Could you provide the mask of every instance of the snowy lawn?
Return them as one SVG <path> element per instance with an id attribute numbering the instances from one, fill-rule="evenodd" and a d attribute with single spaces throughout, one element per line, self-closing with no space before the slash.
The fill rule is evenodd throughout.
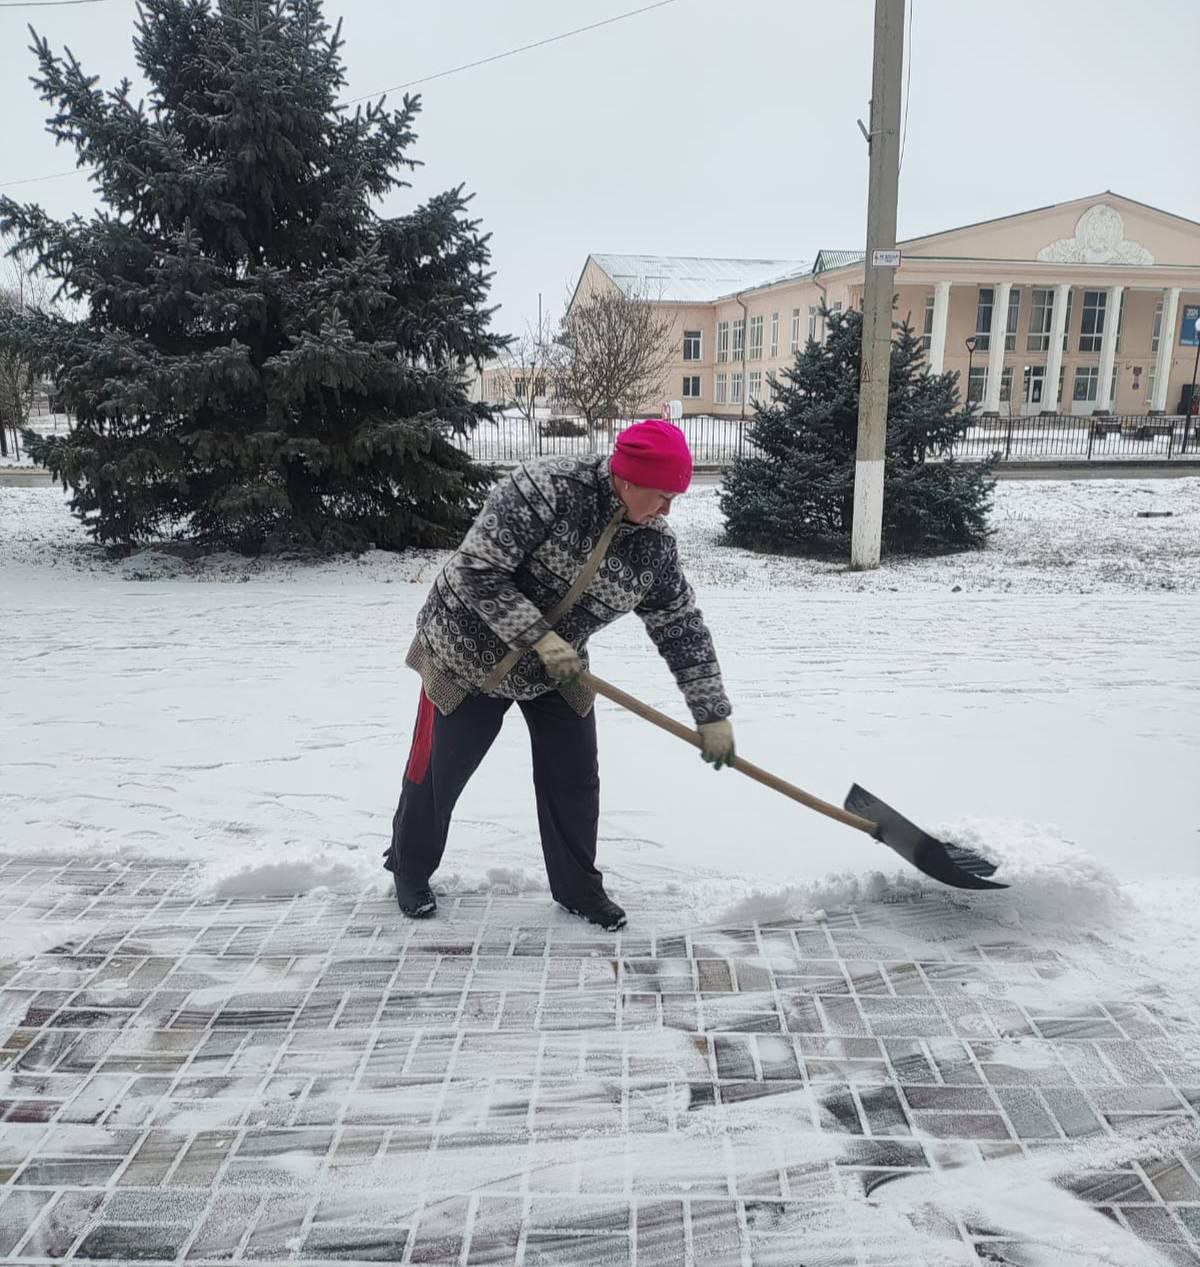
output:
<path id="1" fill-rule="evenodd" d="M 0 487 L 0 576 L 7 646 L 0 705 L 0 1093 L 0 1190 L 29 1189 L 0 1203 L 0 1255 L 117 1257 L 157 1220 L 171 1259 L 226 1211 L 212 1260 L 235 1253 L 355 1258 L 347 1224 L 388 1233 L 413 1260 L 465 1262 L 493 1193 L 512 1254 L 469 1261 L 626 1262 L 653 1263 L 800 1262 L 800 1246 L 827 1264 L 973 1262 L 975 1250 L 1013 1263 L 1182 1263 L 1200 1260 L 1200 1004 L 1195 985 L 1200 867 L 1196 780 L 1200 749 L 1200 480 L 1000 484 L 994 545 L 980 555 L 889 565 L 872 575 L 719 548 L 715 492 L 701 489 L 680 504 L 675 528 L 726 669 L 741 752 L 833 801 L 856 779 L 919 823 L 995 855 L 1010 891 L 963 897 L 904 873 L 886 848 L 806 812 L 602 702 L 602 869 L 633 919 L 619 941 L 596 937 L 551 906 L 543 888 L 523 725 L 514 715 L 461 803 L 442 875 L 444 915 L 414 931 L 396 918 L 379 865 L 407 749 L 418 684 L 401 660 L 438 554 L 322 562 L 188 561 L 159 550 L 108 564 L 66 515 L 57 489 Z M 624 621 L 594 644 L 595 670 L 678 716 L 677 692 L 637 622 Z M 234 1195 L 195 1197 L 154 1216 L 168 1164 L 81 1161 L 81 1156 L 140 1146 L 188 1148 L 175 1173 Z M 121 1026 L 117 1064 L 79 1089 L 75 1036 L 95 1062 Z M 44 1188 L 75 1221 L 55 1241 L 35 1199 Z M 237 1148 L 233 1162 L 187 1168 L 200 1144 Z M 416 1248 L 439 1230 L 452 1249 Z"/>

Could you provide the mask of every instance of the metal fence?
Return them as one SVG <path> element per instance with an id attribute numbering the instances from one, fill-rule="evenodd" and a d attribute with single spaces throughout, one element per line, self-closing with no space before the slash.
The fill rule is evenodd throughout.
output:
<path id="1" fill-rule="evenodd" d="M 1200 460 L 1200 417 L 1149 415 L 1082 417 L 1067 415 L 1049 415 L 1033 417 L 981 417 L 973 421 L 948 455 L 963 461 L 982 460 L 997 454 L 1001 462 L 1106 460 L 1163 461 L 1186 457 Z M 539 419 L 536 425 L 520 417 L 505 415 L 477 428 L 457 442 L 477 460 L 505 465 L 538 456 L 609 453 L 616 437 L 630 422 L 591 432 L 577 419 Z M 698 466 L 725 466 L 755 449 L 750 437 L 751 421 L 736 417 L 686 416 L 681 423 Z"/>

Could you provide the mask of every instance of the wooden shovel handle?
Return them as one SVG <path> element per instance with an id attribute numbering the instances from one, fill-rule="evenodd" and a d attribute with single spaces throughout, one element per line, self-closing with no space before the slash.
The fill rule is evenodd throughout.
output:
<path id="1" fill-rule="evenodd" d="M 878 829 L 875 823 L 816 797 L 770 772 L 736 756 L 732 763 L 733 768 L 754 780 L 828 817 L 876 838 Z M 703 748 L 702 740 L 696 730 L 651 707 L 635 697 L 589 672 L 584 672 L 579 679 L 597 693 L 698 749 Z"/>

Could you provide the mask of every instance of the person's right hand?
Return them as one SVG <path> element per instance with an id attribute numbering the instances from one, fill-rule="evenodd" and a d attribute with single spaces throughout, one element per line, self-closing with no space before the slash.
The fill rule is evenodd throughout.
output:
<path id="1" fill-rule="evenodd" d="M 577 651 L 556 632 L 551 631 L 536 643 L 534 647 L 542 662 L 549 677 L 556 682 L 563 683 L 575 678 L 584 671 L 584 665 Z"/>

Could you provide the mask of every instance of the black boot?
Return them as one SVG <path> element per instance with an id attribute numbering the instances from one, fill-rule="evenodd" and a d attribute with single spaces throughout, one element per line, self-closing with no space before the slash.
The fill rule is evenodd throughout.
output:
<path id="1" fill-rule="evenodd" d="M 626 912 L 603 893 L 584 904 L 574 905 L 564 905 L 568 911 L 607 931 L 616 931 L 625 926 L 627 922 Z"/>
<path id="2" fill-rule="evenodd" d="M 394 885 L 397 902 L 401 912 L 410 918 L 417 919 L 427 918 L 435 914 L 437 907 L 436 898 L 427 882 L 417 882 L 404 879 L 397 873 L 393 872 Z"/>

